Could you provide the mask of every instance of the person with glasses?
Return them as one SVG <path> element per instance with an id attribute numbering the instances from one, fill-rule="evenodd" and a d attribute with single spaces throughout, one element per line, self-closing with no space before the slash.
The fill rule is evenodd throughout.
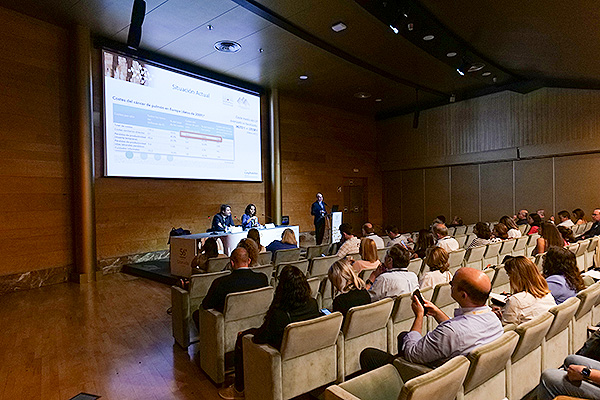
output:
<path id="1" fill-rule="evenodd" d="M 600 208 L 595 208 L 592 214 L 592 218 L 593 224 L 591 228 L 575 239 L 578 240 L 576 241 L 587 239 L 594 236 L 599 235 L 600 235 Z"/>

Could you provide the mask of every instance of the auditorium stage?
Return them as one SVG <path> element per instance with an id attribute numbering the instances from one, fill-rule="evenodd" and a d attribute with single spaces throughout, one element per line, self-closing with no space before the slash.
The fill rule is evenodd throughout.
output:
<path id="1" fill-rule="evenodd" d="M 143 277 L 158 282 L 171 286 L 177 284 L 180 277 L 170 274 L 170 261 L 169 257 L 164 259 L 123 265 L 121 272 L 136 276 Z"/>

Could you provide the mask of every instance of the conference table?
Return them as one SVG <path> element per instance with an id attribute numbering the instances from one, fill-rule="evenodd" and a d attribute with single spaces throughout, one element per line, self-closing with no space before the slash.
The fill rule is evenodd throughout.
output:
<path id="1" fill-rule="evenodd" d="M 220 240 L 223 244 L 223 253 L 229 256 L 236 247 L 240 240 L 247 237 L 247 231 L 231 232 L 232 233 L 219 232 L 205 233 L 177 236 L 170 237 L 170 270 L 172 275 L 189 277 L 191 269 L 191 262 L 198 253 L 199 249 L 206 238 L 212 237 Z M 297 241 L 299 238 L 299 226 L 277 226 L 263 229 L 259 229 L 261 245 L 265 246 L 276 240 L 280 240 L 284 230 L 289 228 L 293 230 Z"/>

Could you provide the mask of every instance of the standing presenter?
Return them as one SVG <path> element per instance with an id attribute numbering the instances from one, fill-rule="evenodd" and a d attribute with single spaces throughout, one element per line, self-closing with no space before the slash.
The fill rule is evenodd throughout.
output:
<path id="1" fill-rule="evenodd" d="M 327 214 L 326 208 L 326 204 L 323 200 L 323 195 L 320 193 L 316 193 L 316 201 L 312 204 L 311 209 L 311 213 L 314 217 L 314 221 L 316 238 L 316 244 L 318 245 L 322 244 L 323 239 L 325 230 L 325 225 Z"/>

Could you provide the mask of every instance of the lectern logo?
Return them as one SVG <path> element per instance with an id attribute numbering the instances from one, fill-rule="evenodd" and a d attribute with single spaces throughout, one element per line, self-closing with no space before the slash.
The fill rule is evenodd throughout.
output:
<path id="1" fill-rule="evenodd" d="M 180 249 L 180 257 L 185 258 L 187 255 L 187 249 Z"/>

